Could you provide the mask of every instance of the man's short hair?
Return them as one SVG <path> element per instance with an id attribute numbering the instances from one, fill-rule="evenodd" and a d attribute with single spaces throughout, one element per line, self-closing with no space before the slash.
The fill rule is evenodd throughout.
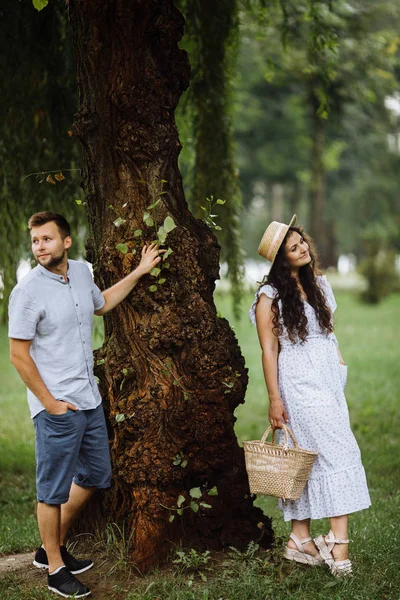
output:
<path id="1" fill-rule="evenodd" d="M 43 211 L 34 214 L 30 218 L 28 222 L 28 229 L 30 230 L 34 227 L 39 227 L 50 222 L 55 222 L 62 238 L 63 239 L 71 235 L 71 230 L 70 225 L 66 219 L 60 214 L 47 211 Z"/>

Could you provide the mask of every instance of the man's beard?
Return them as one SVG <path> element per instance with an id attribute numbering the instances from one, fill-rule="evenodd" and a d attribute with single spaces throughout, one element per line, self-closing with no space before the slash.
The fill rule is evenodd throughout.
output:
<path id="1" fill-rule="evenodd" d="M 60 255 L 52 257 L 50 261 L 45 265 L 45 268 L 49 269 L 52 268 L 59 266 L 64 260 L 64 258 L 66 253 L 65 251 L 60 254 Z M 39 259 L 38 261 L 36 261 L 39 262 L 40 265 Z"/>

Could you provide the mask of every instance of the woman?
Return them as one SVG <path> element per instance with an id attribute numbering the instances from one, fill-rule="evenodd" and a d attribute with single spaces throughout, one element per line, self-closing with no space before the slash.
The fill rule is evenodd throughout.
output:
<path id="1" fill-rule="evenodd" d="M 249 315 L 256 326 L 262 350 L 262 362 L 269 399 L 269 422 L 274 429 L 281 429 L 283 421 L 288 422 L 300 446 L 318 452 L 310 478 L 300 499 L 296 501 L 279 501 L 286 521 L 292 520 L 292 530 L 284 555 L 287 559 L 312 565 L 327 563 L 333 574 L 340 576 L 352 574 L 352 567 L 348 555 L 348 514 L 370 507 L 370 500 L 359 448 L 350 428 L 349 417 L 344 391 L 347 375 L 347 367 L 343 361 L 333 329 L 332 315 L 337 307 L 332 289 L 325 277 L 318 275 L 317 257 L 308 238 L 300 228 L 294 226 L 296 219 L 296 214 L 288 225 L 272 221 L 259 244 L 258 253 L 273 263 L 270 271 L 257 293 Z M 329 517 L 331 530 L 326 536 L 320 536 L 313 541 L 310 536 L 310 520 Z"/>

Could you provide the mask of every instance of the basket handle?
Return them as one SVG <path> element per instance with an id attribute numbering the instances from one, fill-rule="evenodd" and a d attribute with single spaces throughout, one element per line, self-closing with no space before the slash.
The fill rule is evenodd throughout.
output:
<path id="1" fill-rule="evenodd" d="M 298 444 L 296 439 L 293 433 L 290 428 L 286 425 L 282 423 L 282 428 L 284 432 L 285 437 L 284 440 L 284 447 L 287 449 L 288 445 L 289 435 L 292 440 L 295 448 L 298 448 Z M 272 442 L 274 445 L 275 441 L 275 431 L 270 425 L 264 433 L 260 441 L 260 443 L 264 444 L 268 436 L 270 431 L 272 430 Z"/>

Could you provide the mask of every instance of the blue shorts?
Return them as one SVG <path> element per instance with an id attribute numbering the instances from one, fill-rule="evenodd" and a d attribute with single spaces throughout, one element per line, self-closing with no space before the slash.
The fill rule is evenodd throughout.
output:
<path id="1" fill-rule="evenodd" d="M 110 487 L 111 475 L 111 468 L 107 430 L 102 404 L 95 409 L 74 411 L 70 409 L 62 415 L 52 415 L 44 410 L 37 414 L 33 420 L 36 433 L 36 468 L 37 498 L 38 502 L 54 505 L 65 504 L 68 500 L 72 481 L 82 487 L 103 489 Z"/>

